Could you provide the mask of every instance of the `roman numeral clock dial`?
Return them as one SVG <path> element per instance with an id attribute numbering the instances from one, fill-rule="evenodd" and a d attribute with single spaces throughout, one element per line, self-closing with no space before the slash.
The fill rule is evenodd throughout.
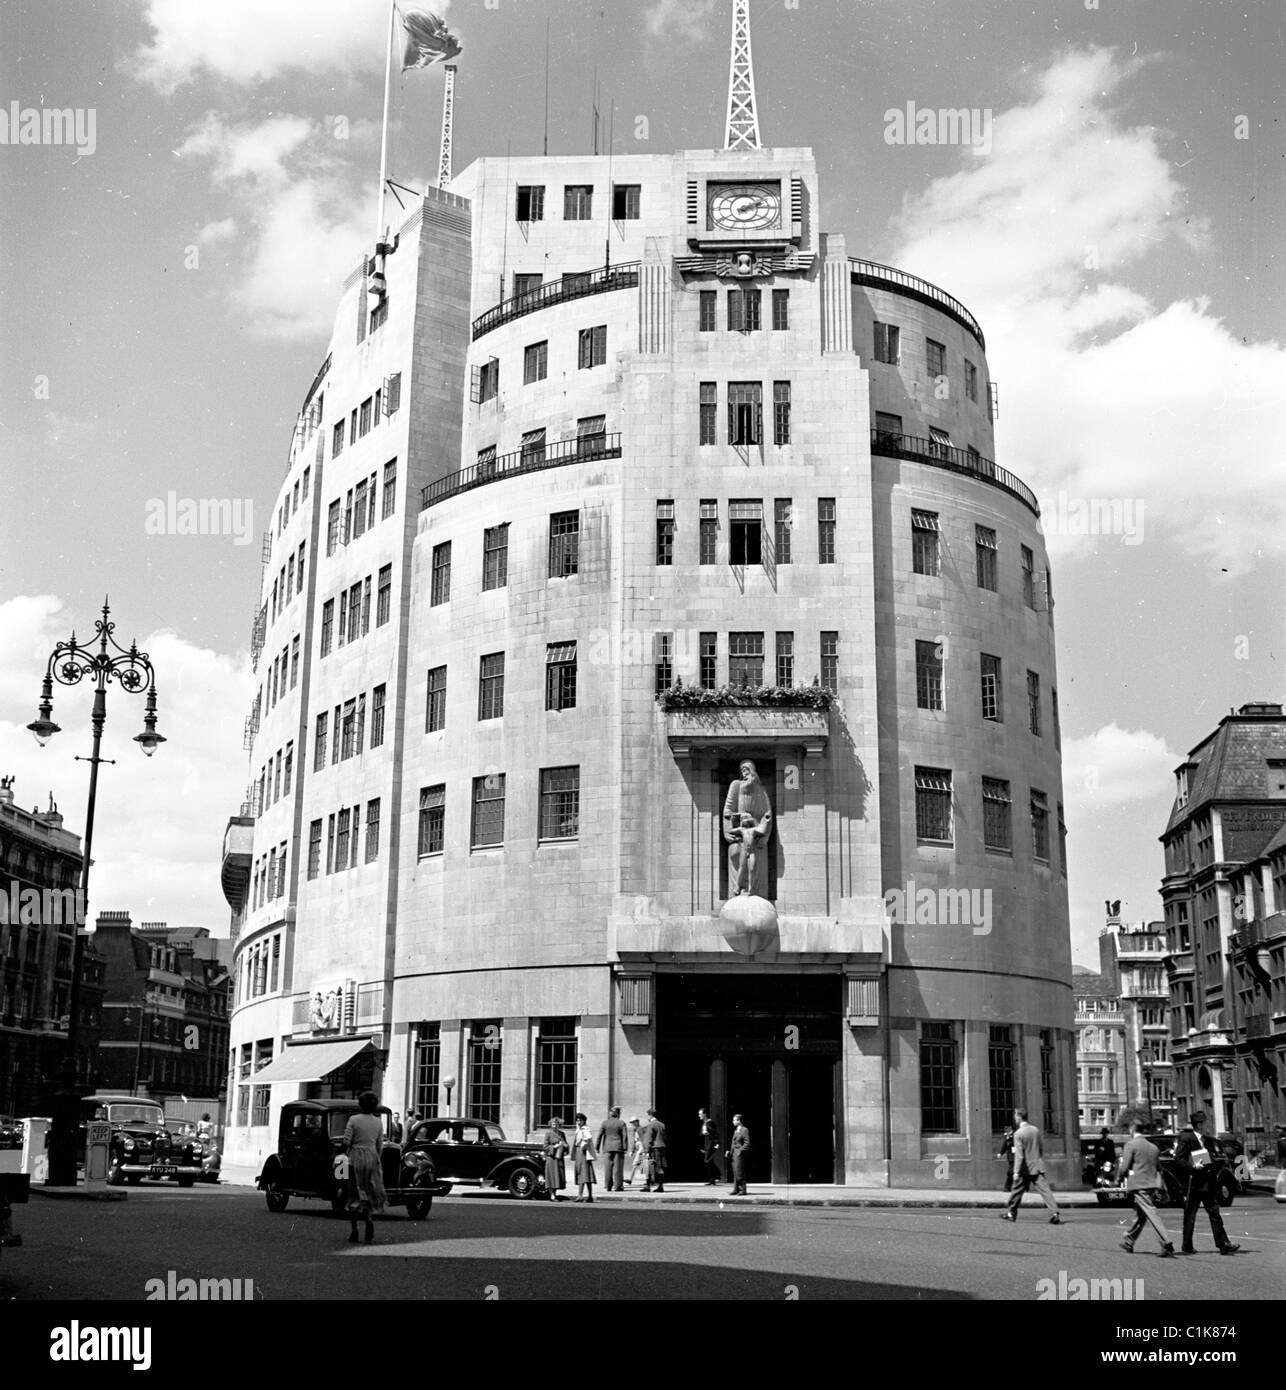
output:
<path id="1" fill-rule="evenodd" d="M 781 212 L 780 194 L 776 188 L 762 185 L 737 185 L 712 189 L 709 198 L 709 220 L 713 227 L 734 231 L 763 230 L 780 226 Z"/>

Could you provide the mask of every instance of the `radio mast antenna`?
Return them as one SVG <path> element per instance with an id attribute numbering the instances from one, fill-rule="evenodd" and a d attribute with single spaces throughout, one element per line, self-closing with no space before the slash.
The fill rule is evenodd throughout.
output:
<path id="1" fill-rule="evenodd" d="M 756 106 L 750 33 L 749 0 L 734 0 L 728 101 L 725 142 L 725 149 L 762 149 Z"/>
<path id="2" fill-rule="evenodd" d="M 445 67 L 445 79 L 443 105 L 441 148 L 438 182 L 438 188 L 445 188 L 452 178 L 452 152 L 453 130 L 454 94 L 457 65 L 448 63 Z"/>

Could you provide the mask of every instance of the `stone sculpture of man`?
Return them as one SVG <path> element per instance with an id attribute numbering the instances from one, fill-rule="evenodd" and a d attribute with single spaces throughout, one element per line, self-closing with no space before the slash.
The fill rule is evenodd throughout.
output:
<path id="1" fill-rule="evenodd" d="M 769 879 L 766 847 L 772 824 L 772 814 L 766 790 L 759 780 L 755 764 L 749 758 L 739 764 L 739 778 L 730 785 L 723 810 L 724 837 L 728 844 L 729 896 L 745 894 L 768 898 Z"/>

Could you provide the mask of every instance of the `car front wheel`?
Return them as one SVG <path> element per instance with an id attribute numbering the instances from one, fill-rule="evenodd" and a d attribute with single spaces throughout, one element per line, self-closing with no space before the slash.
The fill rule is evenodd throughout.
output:
<path id="1" fill-rule="evenodd" d="M 532 1170 L 525 1168 L 517 1168 L 510 1174 L 507 1185 L 508 1191 L 511 1196 L 521 1199 L 529 1199 L 534 1196 L 537 1189 L 537 1176 Z"/>
<path id="2" fill-rule="evenodd" d="M 1217 1193 L 1218 1204 L 1222 1207 L 1227 1207 L 1233 1205 L 1235 1194 L 1235 1188 L 1232 1179 L 1225 1178 L 1220 1181 Z"/>
<path id="3" fill-rule="evenodd" d="M 286 1211 L 290 1195 L 281 1190 L 278 1181 L 275 1177 L 266 1182 L 264 1186 L 265 1199 L 270 1212 L 279 1213 Z"/>
<path id="4" fill-rule="evenodd" d="M 433 1196 L 430 1192 L 426 1194 L 409 1199 L 407 1203 L 407 1214 L 413 1221 L 421 1221 L 427 1217 L 432 1207 Z"/>

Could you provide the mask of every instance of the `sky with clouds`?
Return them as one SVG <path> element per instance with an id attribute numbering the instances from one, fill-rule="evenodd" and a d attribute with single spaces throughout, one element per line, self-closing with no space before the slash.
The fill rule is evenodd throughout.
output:
<path id="1" fill-rule="evenodd" d="M 898 265 L 946 287 L 980 318 L 1000 396 L 997 456 L 1039 493 L 1053 558 L 1075 957 L 1093 963 L 1104 898 L 1120 897 L 1129 920 L 1159 916 L 1160 834 L 1171 802 L 1174 764 L 1235 704 L 1286 697 L 1286 477 L 1278 428 L 1286 413 L 1286 152 L 1282 118 L 1283 10 L 1272 0 L 1224 6 L 1203 0 L 861 0 L 752 0 L 760 124 L 765 144 L 812 146 L 820 163 L 822 228 L 845 232 L 849 252 Z M 252 686 L 248 647 L 263 531 L 282 475 L 296 410 L 325 351 L 338 285 L 361 256 L 374 219 L 388 6 L 381 0 L 89 0 L 74 6 L 16 0 L 0 20 L 0 108 L 69 107 L 93 116 L 92 147 L 2 144 L 0 325 L 0 771 L 14 773 L 24 805 L 55 795 L 72 828 L 83 826 L 89 694 L 60 690 L 55 714 L 66 731 L 40 751 L 27 733 L 47 652 L 73 629 L 86 637 L 107 592 L 124 641 L 136 636 L 158 666 L 164 747 L 146 764 L 129 741 L 141 725 L 141 701 L 112 692 L 100 794 L 91 907 L 227 929 L 217 869 L 223 829 L 249 778 L 240 738 Z M 550 45 L 549 152 L 587 152 L 595 74 L 622 153 L 710 147 L 722 143 L 730 0 L 456 0 L 438 5 L 464 45 L 457 92 L 456 169 L 483 155 L 540 151 L 547 21 Z M 391 173 L 414 188 L 436 168 L 442 77 L 434 70 L 394 81 Z M 220 536 L 148 535 L 148 503 L 169 495 L 250 502 L 257 524 Z M 978 146 L 888 143 L 886 113 L 908 104 L 985 112 L 989 138 Z M 1079 519 L 1093 500 L 1114 508 L 1113 534 L 1084 534 Z"/>

